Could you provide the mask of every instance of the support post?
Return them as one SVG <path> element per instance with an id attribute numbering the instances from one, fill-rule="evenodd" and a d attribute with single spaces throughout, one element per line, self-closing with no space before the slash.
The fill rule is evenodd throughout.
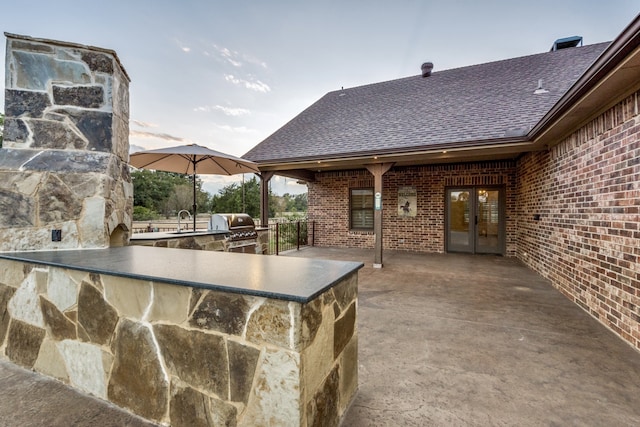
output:
<path id="1" fill-rule="evenodd" d="M 394 163 L 380 163 L 378 164 L 368 165 L 367 170 L 374 175 L 374 223 L 375 245 L 375 258 L 373 266 L 375 268 L 382 268 L 383 264 L 383 209 L 382 204 L 383 184 L 382 179 L 384 174 L 392 167 Z"/>
<path id="2" fill-rule="evenodd" d="M 269 181 L 273 176 L 275 172 L 262 172 L 258 175 L 260 179 L 260 227 L 268 227 L 269 209 L 269 194 L 268 185 Z"/>

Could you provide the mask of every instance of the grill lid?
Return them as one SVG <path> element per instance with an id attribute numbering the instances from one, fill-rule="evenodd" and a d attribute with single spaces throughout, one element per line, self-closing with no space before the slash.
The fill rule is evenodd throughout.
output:
<path id="1" fill-rule="evenodd" d="M 226 214 L 216 214 L 212 215 L 209 224 L 209 230 L 235 231 L 248 230 L 255 230 L 255 225 L 253 219 L 248 214 L 242 213 L 230 213 Z"/>

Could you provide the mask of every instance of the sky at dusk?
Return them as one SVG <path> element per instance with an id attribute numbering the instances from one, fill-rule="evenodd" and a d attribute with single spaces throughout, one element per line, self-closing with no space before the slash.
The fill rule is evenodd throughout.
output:
<path id="1" fill-rule="evenodd" d="M 578 35 L 588 44 L 613 40 L 640 11 L 639 3 L 634 0 L 496 1 L 462 0 L 319 1 L 113 0 L 102 2 L 67 0 L 32 0 L 25 2 L 3 0 L 0 9 L 0 31 L 9 33 L 90 45 L 115 50 L 130 77 L 130 143 L 133 150 L 157 148 L 194 143 L 237 156 L 244 154 L 329 91 L 417 75 L 423 62 L 434 62 L 434 72 L 464 66 L 544 52 L 559 38 Z M 276 177 L 271 186 L 277 194 L 303 192 L 306 188 L 294 180 Z M 213 193 L 242 177 L 202 176 L 207 191 Z M 0 111 L 4 111 L 4 79 L 0 79 Z M 4 66 L 6 40 L 1 45 L 2 71 Z"/>

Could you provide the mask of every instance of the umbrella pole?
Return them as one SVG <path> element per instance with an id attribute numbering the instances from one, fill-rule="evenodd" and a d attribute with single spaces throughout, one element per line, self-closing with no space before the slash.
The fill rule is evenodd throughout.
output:
<path id="1" fill-rule="evenodd" d="M 197 214 L 196 210 L 197 206 L 196 201 L 196 179 L 195 164 L 194 164 L 193 185 L 193 230 L 195 233 L 196 229 L 196 220 Z"/>

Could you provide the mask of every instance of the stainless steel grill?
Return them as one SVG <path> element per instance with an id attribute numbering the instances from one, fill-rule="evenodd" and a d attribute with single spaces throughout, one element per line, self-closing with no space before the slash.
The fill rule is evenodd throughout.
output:
<path id="1" fill-rule="evenodd" d="M 225 251 L 231 252 L 252 253 L 256 253 L 258 235 L 255 229 L 255 224 L 253 220 L 249 215 L 242 213 L 216 214 L 211 216 L 208 227 L 210 231 L 223 231 L 229 233 L 225 240 Z"/>

